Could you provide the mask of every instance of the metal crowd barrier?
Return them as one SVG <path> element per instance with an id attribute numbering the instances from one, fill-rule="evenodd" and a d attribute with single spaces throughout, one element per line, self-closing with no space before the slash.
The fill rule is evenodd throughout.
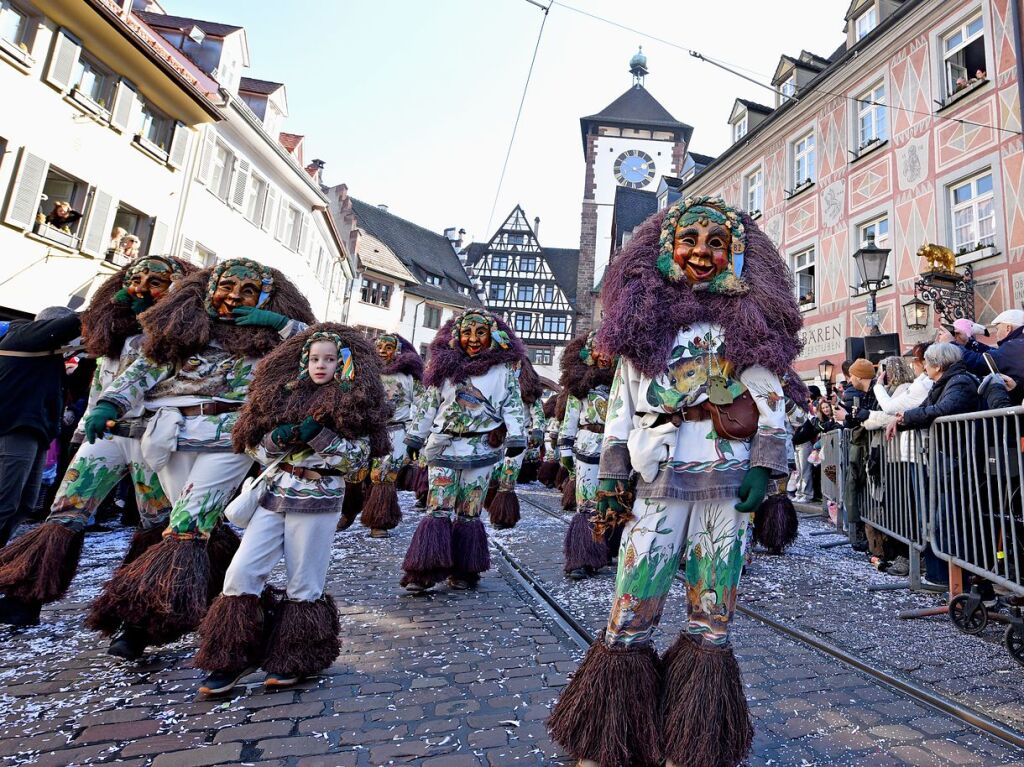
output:
<path id="1" fill-rule="evenodd" d="M 937 556 L 954 566 L 951 578 L 951 596 L 963 590 L 962 578 L 954 571 L 958 568 L 982 577 L 1015 594 L 1024 596 L 1024 501 L 1021 483 L 1024 472 L 1024 407 L 937 418 L 931 428 L 929 460 L 929 484 L 930 512 L 928 540 Z"/>
<path id="2" fill-rule="evenodd" d="M 848 458 L 848 436 L 845 429 L 837 429 L 821 435 L 820 464 L 822 497 L 825 515 L 835 524 L 836 530 L 813 533 L 811 535 L 846 534 L 847 528 L 845 508 L 843 499 Z M 822 548 L 830 548 L 843 545 L 845 541 L 834 541 L 822 545 Z M 829 505 L 834 505 L 836 512 L 834 520 L 829 510 Z"/>

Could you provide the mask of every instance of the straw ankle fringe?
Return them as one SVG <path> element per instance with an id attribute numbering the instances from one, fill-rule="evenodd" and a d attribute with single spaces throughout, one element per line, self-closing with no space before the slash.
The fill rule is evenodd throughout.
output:
<path id="1" fill-rule="evenodd" d="M 401 520 L 402 516 L 395 484 L 388 482 L 381 482 L 372 484 L 365 498 L 360 521 L 366 528 L 375 529 L 390 530 L 397 526 Z"/>
<path id="2" fill-rule="evenodd" d="M 74 530 L 54 522 L 46 522 L 19 537 L 0 550 L 0 590 L 11 597 L 29 602 L 46 603 L 58 600 L 66 593 L 77 570 L 84 538 L 84 532 Z"/>
<path id="3" fill-rule="evenodd" d="M 602 636 L 592 644 L 583 661 L 560 696 L 547 723 L 552 739 L 574 758 L 594 760 L 604 767 L 651 767 L 659 764 L 662 758 L 658 701 L 660 678 L 658 657 L 652 647 L 607 646 Z"/>
<path id="4" fill-rule="evenodd" d="M 437 517 L 429 513 L 421 519 L 413 536 L 403 562 L 402 568 L 405 574 L 400 583 L 404 586 L 413 581 L 430 586 L 450 574 L 453 565 L 452 522 L 448 517 Z"/>
<path id="5" fill-rule="evenodd" d="M 198 629 L 200 641 L 199 650 L 193 663 L 194 667 L 211 672 L 235 672 L 260 663 L 263 657 L 265 632 L 265 617 L 261 598 L 257 595 L 226 596 L 222 594 L 214 601 Z"/>
<path id="6" fill-rule="evenodd" d="M 563 510 L 571 511 L 576 509 L 576 488 L 575 479 L 570 475 L 562 485 L 562 497 L 561 502 Z"/>
<path id="7" fill-rule="evenodd" d="M 137 559 L 152 546 L 158 544 L 162 539 L 163 527 L 157 525 L 148 529 L 139 528 L 134 532 L 128 548 L 122 561 L 121 566 L 129 564 Z"/>
<path id="8" fill-rule="evenodd" d="M 770 554 L 781 554 L 798 538 L 798 518 L 794 505 L 787 495 L 783 493 L 770 496 L 764 500 L 754 515 L 753 541 L 763 546 Z"/>
<path id="9" fill-rule="evenodd" d="M 497 492 L 488 509 L 491 526 L 497 529 L 510 529 L 515 527 L 521 517 L 520 503 L 515 491 L 503 490 Z"/>
<path id="10" fill-rule="evenodd" d="M 593 530 L 587 512 L 579 511 L 573 515 L 570 525 L 566 532 L 563 544 L 564 564 L 564 569 L 566 573 L 582 568 L 596 570 L 608 564 L 608 549 L 604 540 L 594 541 Z"/>
<path id="11" fill-rule="evenodd" d="M 753 736 L 753 728 L 737 662 L 731 646 L 718 647 L 698 637 L 682 633 L 663 659 L 664 682 L 661 706 L 663 720 L 664 750 L 666 758 L 689 767 L 738 767 L 750 753 Z"/>
<path id="12" fill-rule="evenodd" d="M 306 676 L 318 673 L 332 664 L 340 652 L 340 622 L 336 604 L 329 595 L 324 594 L 315 601 L 300 601 L 284 600 L 277 610 L 263 667 L 267 672 L 289 676 Z"/>

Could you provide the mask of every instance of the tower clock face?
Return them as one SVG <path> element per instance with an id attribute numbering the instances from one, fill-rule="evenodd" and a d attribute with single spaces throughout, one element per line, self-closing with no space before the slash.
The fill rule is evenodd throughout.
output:
<path id="1" fill-rule="evenodd" d="M 614 171 L 617 182 L 621 185 L 638 189 L 646 186 L 655 178 L 655 165 L 653 159 L 646 153 L 641 150 L 632 149 L 624 152 L 618 156 L 614 163 Z"/>

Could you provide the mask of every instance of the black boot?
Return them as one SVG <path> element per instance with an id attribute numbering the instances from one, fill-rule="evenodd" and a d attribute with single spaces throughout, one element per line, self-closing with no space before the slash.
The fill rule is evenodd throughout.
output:
<path id="1" fill-rule="evenodd" d="M 40 624 L 40 614 L 42 603 L 28 601 L 5 595 L 0 598 L 0 623 L 8 624 L 15 627 L 21 627 L 34 626 Z"/>
<path id="2" fill-rule="evenodd" d="M 108 654 L 131 661 L 138 660 L 144 653 L 148 642 L 148 638 L 144 630 L 130 625 L 124 625 L 120 631 L 114 636 L 107 650 Z"/>

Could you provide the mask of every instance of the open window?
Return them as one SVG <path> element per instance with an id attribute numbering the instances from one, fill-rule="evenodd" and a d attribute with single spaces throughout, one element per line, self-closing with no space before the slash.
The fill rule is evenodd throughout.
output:
<path id="1" fill-rule="evenodd" d="M 988 79 L 984 40 L 984 27 L 982 15 L 978 14 L 943 35 L 942 44 L 945 79 L 945 93 L 947 99 L 964 89 Z"/>
<path id="2" fill-rule="evenodd" d="M 164 255 L 166 250 L 167 225 L 122 202 L 116 207 L 105 259 L 119 266 L 124 265 L 141 255 Z"/>
<path id="3" fill-rule="evenodd" d="M 50 165 L 47 170 L 33 230 L 38 235 L 50 241 L 68 248 L 78 249 L 82 233 L 82 221 L 88 198 L 89 187 L 86 183 L 54 166 Z"/>
<path id="4" fill-rule="evenodd" d="M 811 247 L 796 253 L 792 256 L 792 268 L 794 275 L 794 288 L 800 310 L 812 308 L 816 305 L 815 254 L 815 249 Z"/>
<path id="5" fill-rule="evenodd" d="M 144 101 L 140 111 L 139 126 L 134 139 L 145 149 L 159 158 L 166 162 L 169 157 L 171 147 L 176 127 L 175 121 L 154 107 L 151 103 Z"/>

